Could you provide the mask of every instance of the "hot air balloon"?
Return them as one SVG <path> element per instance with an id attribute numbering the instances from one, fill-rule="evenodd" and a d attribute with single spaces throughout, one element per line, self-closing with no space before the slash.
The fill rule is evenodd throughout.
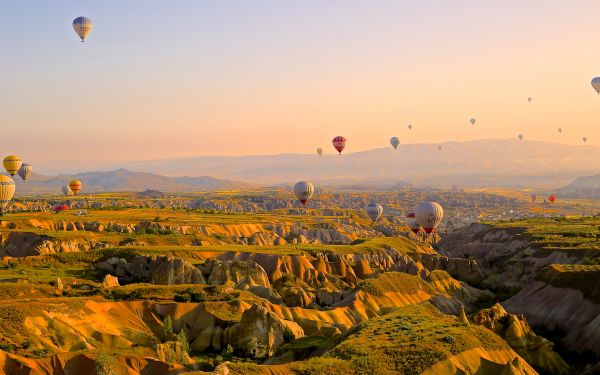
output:
<path id="1" fill-rule="evenodd" d="M 400 143 L 399 138 L 397 137 L 392 137 L 390 140 L 390 144 L 392 145 L 394 149 L 398 149 L 397 148 Z"/>
<path id="2" fill-rule="evenodd" d="M 412 130 L 412 126 L 410 123 L 408 126 L 409 131 L 410 130 Z"/>
<path id="3" fill-rule="evenodd" d="M 73 22 L 73 27 L 75 31 L 80 38 L 82 43 L 83 43 L 92 30 L 93 26 L 92 22 L 89 18 L 83 17 L 77 17 Z"/>
<path id="4" fill-rule="evenodd" d="M 600 77 L 596 77 L 592 79 L 591 84 L 595 91 L 600 95 Z"/>
<path id="5" fill-rule="evenodd" d="M 562 133 L 562 128 L 558 128 L 558 132 L 561 133 Z"/>
<path id="6" fill-rule="evenodd" d="M 23 181 L 26 181 L 32 172 L 32 167 L 30 164 L 24 163 L 23 163 L 18 172 L 19 176 L 21 177 Z"/>
<path id="7" fill-rule="evenodd" d="M 302 205 L 306 205 L 307 201 L 311 198 L 314 192 L 314 186 L 311 182 L 305 181 L 299 181 L 294 186 L 293 191 L 297 198 L 301 203 Z"/>
<path id="8" fill-rule="evenodd" d="M 531 194 L 531 199 L 532 203 L 535 203 L 537 199 L 537 195 L 534 193 L 535 194 Z"/>
<path id="9" fill-rule="evenodd" d="M 587 137 L 583 137 L 582 140 L 585 144 L 587 141 Z"/>
<path id="10" fill-rule="evenodd" d="M 69 186 L 74 195 L 77 195 L 78 193 L 82 188 L 82 182 L 79 180 L 75 180 L 77 179 L 70 181 Z"/>
<path id="11" fill-rule="evenodd" d="M 14 194 L 15 190 L 15 184 L 12 178 L 4 175 L 0 175 L 0 213 L 4 212 L 6 207 L 11 200 Z"/>
<path id="12" fill-rule="evenodd" d="M 472 125 L 475 125 L 476 121 L 476 119 L 474 118 L 472 118 L 469 120 Z"/>
<path id="13" fill-rule="evenodd" d="M 410 228 L 412 232 L 416 234 L 420 231 L 421 227 L 417 222 L 415 213 L 408 213 L 405 218 L 408 226 Z"/>
<path id="14" fill-rule="evenodd" d="M 553 195 L 550 195 L 548 198 L 548 202 L 549 200 L 551 204 L 555 204 L 554 203 L 556 199 L 557 198 Z"/>
<path id="15" fill-rule="evenodd" d="M 434 232 L 436 227 L 440 224 L 443 218 L 443 211 L 442 206 L 435 202 L 423 202 L 418 204 L 415 211 L 416 218 L 416 222 L 422 226 L 426 233 L 430 233 Z"/>
<path id="16" fill-rule="evenodd" d="M 323 149 L 319 147 L 319 148 L 316 149 L 317 154 L 320 156 L 322 156 L 323 152 Z"/>
<path id="17" fill-rule="evenodd" d="M 528 102 L 531 102 L 533 100 L 531 99 L 533 98 L 529 97 L 527 98 Z"/>
<path id="18" fill-rule="evenodd" d="M 366 209 L 368 215 L 371 219 L 373 221 L 377 221 L 381 216 L 383 212 L 383 207 L 379 204 L 372 202 L 373 203 L 369 203 Z"/>
<path id="19" fill-rule="evenodd" d="M 73 195 L 73 192 L 69 186 L 70 185 L 64 185 L 62 188 L 62 192 L 65 196 L 69 196 Z"/>
<path id="20" fill-rule="evenodd" d="M 337 137 L 333 138 L 332 143 L 334 147 L 339 153 L 341 155 L 342 152 L 345 147 L 346 143 L 346 139 L 342 136 L 335 136 Z"/>
<path id="21" fill-rule="evenodd" d="M 442 145 L 438 146 L 438 150 L 442 151 L 440 150 L 442 150 L 442 146 L 440 146 Z"/>
<path id="22" fill-rule="evenodd" d="M 68 210 L 70 208 L 65 204 L 59 204 L 54 207 L 54 211 L 57 213 L 59 212 Z"/>
<path id="23" fill-rule="evenodd" d="M 521 134 L 519 134 L 518 137 L 519 140 L 522 140 L 523 139 L 523 135 Z"/>
<path id="24" fill-rule="evenodd" d="M 3 161 L 3 165 L 7 172 L 12 176 L 13 176 L 18 172 L 22 165 L 22 161 L 20 157 L 17 155 L 10 155 L 6 157 L 5 157 Z"/>

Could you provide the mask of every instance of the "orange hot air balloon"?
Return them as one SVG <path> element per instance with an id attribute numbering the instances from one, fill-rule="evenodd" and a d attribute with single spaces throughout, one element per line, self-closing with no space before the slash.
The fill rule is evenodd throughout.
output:
<path id="1" fill-rule="evenodd" d="M 548 198 L 548 202 L 549 200 L 551 204 L 555 204 L 554 203 L 556 199 L 557 198 L 553 195 L 550 195 Z"/>
<path id="2" fill-rule="evenodd" d="M 78 193 L 82 188 L 82 182 L 79 180 L 75 180 L 77 179 L 70 181 L 69 185 L 68 185 L 71 190 L 76 196 Z"/>
<path id="3" fill-rule="evenodd" d="M 339 153 L 341 156 L 341 154 L 344 149 L 346 144 L 346 140 L 345 137 L 341 136 L 336 136 L 332 141 L 332 143 L 334 147 Z"/>

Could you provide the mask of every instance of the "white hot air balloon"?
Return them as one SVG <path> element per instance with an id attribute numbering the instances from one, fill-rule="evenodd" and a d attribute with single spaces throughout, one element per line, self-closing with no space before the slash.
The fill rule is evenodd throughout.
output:
<path id="1" fill-rule="evenodd" d="M 522 140 L 523 139 L 523 135 L 521 134 L 519 134 L 518 137 L 519 140 Z"/>
<path id="2" fill-rule="evenodd" d="M 394 136 L 390 139 L 390 143 L 393 147 L 396 150 L 400 143 L 399 138 Z"/>
<path id="3" fill-rule="evenodd" d="M 370 202 L 366 208 L 366 211 L 369 217 L 372 221 L 376 221 L 380 218 L 383 213 L 383 207 L 379 204 L 372 202 L 371 204 Z"/>
<path id="4" fill-rule="evenodd" d="M 475 125 L 476 121 L 476 119 L 474 118 L 472 118 L 469 120 L 472 125 Z"/>
<path id="5" fill-rule="evenodd" d="M 319 148 L 316 149 L 317 154 L 320 156 L 322 156 L 323 152 L 323 149 L 319 147 Z"/>
<path id="6" fill-rule="evenodd" d="M 15 189 L 15 185 L 14 181 L 10 176 L 0 175 L 0 213 L 3 213 L 6 207 L 9 203 L 14 195 Z"/>
<path id="7" fill-rule="evenodd" d="M 600 95 L 600 77 L 596 77 L 592 79 L 591 84 L 595 91 Z"/>
<path id="8" fill-rule="evenodd" d="M 311 198 L 314 192 L 314 186 L 311 182 L 305 181 L 300 181 L 295 184 L 293 190 L 294 193 L 302 205 L 306 205 L 307 201 Z"/>
<path id="9" fill-rule="evenodd" d="M 85 17 L 77 17 L 73 22 L 73 27 L 75 31 L 80 38 L 82 43 L 83 43 L 92 30 L 93 26 L 92 22 L 89 18 Z"/>
<path id="10" fill-rule="evenodd" d="M 17 172 L 24 182 L 30 176 L 32 172 L 32 167 L 30 164 L 24 163 L 23 163 L 20 168 L 18 172 Z"/>
<path id="11" fill-rule="evenodd" d="M 431 233 L 435 231 L 436 227 L 440 224 L 443 218 L 443 211 L 442 206 L 435 202 L 423 202 L 418 204 L 415 211 L 416 221 L 427 233 Z"/>
<path id="12" fill-rule="evenodd" d="M 417 222 L 415 213 L 408 213 L 405 218 L 407 225 L 411 230 L 414 234 L 416 234 L 420 231 L 421 227 Z"/>
<path id="13" fill-rule="evenodd" d="M 64 185 L 61 190 L 63 194 L 63 195 L 68 196 L 72 196 L 74 194 L 69 185 Z"/>

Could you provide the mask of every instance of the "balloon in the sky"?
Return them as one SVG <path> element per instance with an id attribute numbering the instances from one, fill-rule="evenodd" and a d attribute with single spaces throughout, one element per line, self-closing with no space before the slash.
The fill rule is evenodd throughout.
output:
<path id="1" fill-rule="evenodd" d="M 400 143 L 399 138 L 397 137 L 392 137 L 390 140 L 390 142 L 394 149 L 398 149 L 397 148 Z"/>
<path id="2" fill-rule="evenodd" d="M 70 181 L 69 185 L 68 185 L 71 190 L 76 196 L 78 193 L 82 188 L 82 182 L 79 180 L 75 180 L 77 179 Z"/>
<path id="3" fill-rule="evenodd" d="M 61 190 L 62 192 L 65 196 L 69 196 L 73 195 L 73 192 L 69 186 L 70 185 L 64 185 Z"/>
<path id="4" fill-rule="evenodd" d="M 314 187 L 312 183 L 307 181 L 299 181 L 294 186 L 293 191 L 297 198 L 301 203 L 304 206 L 312 196 L 314 192 Z"/>
<path id="5" fill-rule="evenodd" d="M 383 212 L 383 207 L 379 204 L 372 202 L 373 203 L 369 203 L 366 209 L 368 215 L 372 221 L 377 221 L 381 216 Z"/>
<path id="6" fill-rule="evenodd" d="M 548 198 L 548 202 L 549 200 L 551 204 L 555 204 L 554 203 L 556 199 L 557 198 L 553 195 L 550 195 Z"/>
<path id="7" fill-rule="evenodd" d="M 469 120 L 472 125 L 475 125 L 476 121 L 476 119 L 474 118 L 472 118 Z"/>
<path id="8" fill-rule="evenodd" d="M 558 132 L 561 133 L 562 133 L 562 128 L 558 128 Z"/>
<path id="9" fill-rule="evenodd" d="M 32 167 L 30 164 L 24 163 L 23 163 L 18 172 L 19 175 L 22 179 L 24 182 L 29 177 L 32 172 Z"/>
<path id="10" fill-rule="evenodd" d="M 423 202 L 418 204 L 415 211 L 416 219 L 417 223 L 421 225 L 426 232 L 426 233 L 430 233 L 434 232 L 436 227 L 440 224 L 443 218 L 443 211 L 442 206 L 435 202 Z"/>
<path id="11" fill-rule="evenodd" d="M 521 134 L 519 134 L 518 137 L 519 140 L 522 140 L 523 139 L 523 135 Z"/>
<path id="12" fill-rule="evenodd" d="M 416 234 L 420 231 L 421 227 L 417 222 L 415 213 L 408 213 L 405 218 L 408 226 L 411 230 L 412 232 Z"/>
<path id="13" fill-rule="evenodd" d="M 339 153 L 341 155 L 342 152 L 345 147 L 346 143 L 346 139 L 342 136 L 335 136 L 337 137 L 333 138 L 332 143 L 334 147 Z"/>
<path id="14" fill-rule="evenodd" d="M 15 184 L 12 178 L 4 175 L 0 175 L 0 212 L 3 212 L 6 207 L 11 200 L 14 194 L 15 190 Z"/>
<path id="15" fill-rule="evenodd" d="M 531 199 L 532 203 L 536 202 L 537 198 L 537 196 L 534 192 L 532 195 L 531 193 Z"/>
<path id="16" fill-rule="evenodd" d="M 588 137 L 583 137 L 582 140 L 585 144 L 586 143 L 588 139 L 586 138 Z"/>
<path id="17" fill-rule="evenodd" d="M 10 155 L 6 157 L 5 157 L 3 161 L 3 165 L 6 171 L 12 176 L 13 176 L 18 172 L 22 165 L 22 161 L 20 157 L 17 155 Z"/>
<path id="18" fill-rule="evenodd" d="M 319 147 L 319 148 L 316 149 L 317 154 L 320 156 L 322 156 L 323 152 L 323 149 Z"/>
<path id="19" fill-rule="evenodd" d="M 596 77 L 592 79 L 591 84 L 595 91 L 600 95 L 600 77 Z"/>
<path id="20" fill-rule="evenodd" d="M 93 26 L 92 22 L 89 18 L 83 17 L 77 17 L 73 22 L 73 27 L 75 31 L 80 38 L 82 43 L 83 43 L 92 30 Z"/>
<path id="21" fill-rule="evenodd" d="M 410 123 L 408 126 L 409 131 L 410 130 L 412 130 L 412 126 L 413 127 Z"/>
<path id="22" fill-rule="evenodd" d="M 532 100 L 531 96 L 530 98 L 529 96 L 527 100 L 529 101 L 527 102 L 529 102 L 533 101 Z"/>

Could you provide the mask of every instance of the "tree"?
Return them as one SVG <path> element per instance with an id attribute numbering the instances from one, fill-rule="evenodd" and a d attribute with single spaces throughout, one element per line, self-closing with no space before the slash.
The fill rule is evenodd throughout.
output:
<path id="1" fill-rule="evenodd" d="M 163 341 L 167 341 L 171 339 L 172 338 L 174 333 L 173 330 L 172 319 L 169 314 L 164 318 L 163 325 Z"/>

